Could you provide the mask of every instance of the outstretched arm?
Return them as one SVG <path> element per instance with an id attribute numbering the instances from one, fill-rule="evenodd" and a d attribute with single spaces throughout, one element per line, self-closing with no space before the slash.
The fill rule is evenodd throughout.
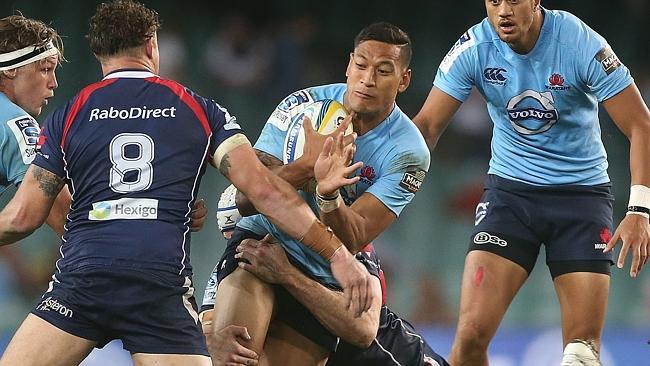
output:
<path id="1" fill-rule="evenodd" d="M 636 85 L 632 84 L 613 97 L 602 103 L 612 119 L 630 141 L 630 165 L 632 189 L 630 199 L 630 210 L 626 216 L 621 222 L 605 250 L 606 252 L 612 250 L 619 240 L 624 241 L 616 264 L 619 268 L 623 267 L 628 252 L 632 252 L 632 261 L 629 276 L 636 277 L 648 260 L 650 248 L 650 228 L 648 219 L 650 211 L 650 168 L 648 161 L 650 154 L 650 112 L 641 97 Z"/>

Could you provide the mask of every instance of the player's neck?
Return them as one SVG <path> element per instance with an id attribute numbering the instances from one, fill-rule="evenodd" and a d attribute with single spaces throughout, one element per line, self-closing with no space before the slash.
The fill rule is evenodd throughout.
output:
<path id="1" fill-rule="evenodd" d="M 352 121 L 353 127 L 353 131 L 357 133 L 358 136 L 361 136 L 367 133 L 376 127 L 390 115 L 392 109 L 381 113 L 366 114 L 356 113 Z"/>
<path id="2" fill-rule="evenodd" d="M 153 64 L 147 59 L 128 56 L 119 56 L 117 57 L 107 58 L 101 61 L 102 72 L 104 76 L 114 71 L 122 69 L 140 69 L 147 70 L 155 74 L 157 73 Z"/>
<path id="3" fill-rule="evenodd" d="M 538 40 L 541 33 L 541 29 L 544 21 L 544 14 L 542 10 L 537 10 L 534 15 L 533 22 L 529 30 L 519 38 L 519 41 L 515 43 L 510 43 L 508 44 L 515 52 L 523 55 L 527 54 L 532 51 L 536 44 Z"/>

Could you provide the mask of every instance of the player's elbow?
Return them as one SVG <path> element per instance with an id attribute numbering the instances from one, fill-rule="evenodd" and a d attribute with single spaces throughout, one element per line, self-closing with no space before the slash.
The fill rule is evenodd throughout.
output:
<path id="1" fill-rule="evenodd" d="M 347 342 L 359 348 L 364 349 L 368 348 L 372 343 L 376 337 L 378 330 L 378 319 L 373 319 L 366 313 L 364 317 L 358 318 L 354 327 L 349 337 L 344 338 Z"/>

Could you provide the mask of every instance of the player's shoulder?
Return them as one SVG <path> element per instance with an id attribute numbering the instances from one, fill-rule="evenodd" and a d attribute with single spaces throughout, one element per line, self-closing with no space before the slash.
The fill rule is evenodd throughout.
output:
<path id="1" fill-rule="evenodd" d="M 10 120 L 13 120 L 17 118 L 32 118 L 29 114 L 17 105 L 12 102 L 2 93 L 0 93 L 0 122 L 4 123 Z"/>
<path id="2" fill-rule="evenodd" d="M 577 16 L 569 12 L 561 10 L 551 10 L 545 9 L 546 21 L 551 21 L 553 36 L 565 49 L 573 49 L 579 52 L 583 50 L 591 53 L 595 47 L 599 49 L 606 45 L 605 39 Z"/>
<path id="3" fill-rule="evenodd" d="M 440 69 L 445 72 L 447 72 L 455 62 L 455 61 L 461 57 L 467 58 L 479 54 L 479 48 L 481 53 L 486 53 L 495 48 L 494 45 L 495 37 L 498 39 L 487 18 L 479 23 L 474 25 L 464 32 L 454 44 L 445 56 L 440 65 Z"/>
<path id="4" fill-rule="evenodd" d="M 418 166 L 425 170 L 428 170 L 430 159 L 430 153 L 425 140 L 421 133 L 413 121 L 396 105 L 394 110 L 389 118 L 389 133 L 387 137 L 393 142 L 392 149 L 394 156 L 391 160 L 399 164 L 405 164 L 411 166 Z"/>

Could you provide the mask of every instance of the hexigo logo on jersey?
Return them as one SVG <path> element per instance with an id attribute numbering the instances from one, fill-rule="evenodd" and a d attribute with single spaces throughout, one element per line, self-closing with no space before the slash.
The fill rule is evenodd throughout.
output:
<path id="1" fill-rule="evenodd" d="M 519 133 L 525 135 L 532 135 L 542 133 L 550 129 L 559 119 L 559 114 L 554 105 L 553 95 L 549 92 L 540 92 L 533 90 L 527 90 L 509 100 L 507 107 L 508 114 L 512 127 Z"/>
<path id="2" fill-rule="evenodd" d="M 88 219 L 92 221 L 103 221 L 121 219 L 157 219 L 158 205 L 158 200 L 154 199 L 140 198 L 123 198 L 116 200 L 104 201 L 93 203 L 93 208 L 88 215 Z"/>

